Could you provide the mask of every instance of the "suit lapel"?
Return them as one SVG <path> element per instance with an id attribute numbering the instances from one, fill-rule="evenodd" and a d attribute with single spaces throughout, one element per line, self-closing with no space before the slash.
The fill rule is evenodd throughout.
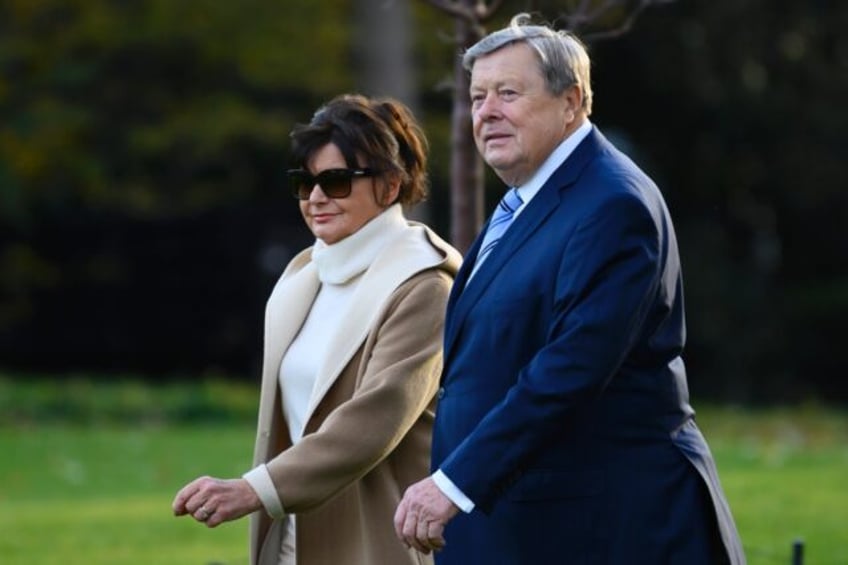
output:
<path id="1" fill-rule="evenodd" d="M 445 344 L 449 344 L 453 343 L 457 326 L 455 322 L 459 316 L 456 315 L 457 309 L 457 304 L 461 297 L 470 275 L 473 269 L 473 264 L 482 243 L 483 236 L 488 226 L 488 222 L 486 222 L 465 256 L 450 292 L 446 310 L 445 331 Z"/>
<path id="2" fill-rule="evenodd" d="M 446 324 L 445 355 L 446 364 L 452 353 L 463 322 L 471 308 L 478 302 L 491 282 L 503 269 L 509 258 L 519 251 L 531 236 L 549 216 L 560 203 L 562 190 L 575 183 L 584 169 L 597 153 L 604 142 L 603 135 L 593 126 L 592 130 L 565 161 L 551 176 L 539 191 L 521 212 L 470 282 L 468 280 L 486 226 L 478 236 L 467 255 L 451 294 Z"/>
<path id="3" fill-rule="evenodd" d="M 493 279 L 502 272 L 505 264 L 526 242 L 531 235 L 554 210 L 560 199 L 558 190 L 545 190 L 546 185 L 531 201 L 515 220 L 471 280 L 467 280 L 473 265 L 473 258 L 476 254 L 469 253 L 467 263 L 463 268 L 466 276 L 459 276 L 451 297 L 453 301 L 449 308 L 448 329 L 446 333 L 445 354 L 446 360 L 450 356 L 462 324 L 468 313 L 481 298 Z M 465 282 L 464 288 L 458 287 L 460 280 Z M 473 248 L 479 247 L 478 240 Z"/>

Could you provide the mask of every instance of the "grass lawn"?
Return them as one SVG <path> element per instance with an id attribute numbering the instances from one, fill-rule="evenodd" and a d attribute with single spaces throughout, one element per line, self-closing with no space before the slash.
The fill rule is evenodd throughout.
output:
<path id="1" fill-rule="evenodd" d="M 792 543 L 797 539 L 804 543 L 804 565 L 848 565 L 848 413 L 805 407 L 800 408 L 753 411 L 725 408 L 700 409 L 698 420 L 707 437 L 716 460 L 724 489 L 727 494 L 750 565 L 791 565 Z"/>
<path id="2" fill-rule="evenodd" d="M 206 392 L 201 403 L 191 391 L 171 389 L 167 395 L 167 419 L 160 402 L 152 418 L 146 418 L 140 397 L 157 405 L 156 393 L 133 385 L 131 394 L 97 386 L 94 394 L 75 394 L 65 389 L 28 391 L 0 380 L 0 565 L 25 565 L 228 565 L 247 564 L 247 524 L 245 520 L 209 530 L 188 518 L 173 518 L 169 507 L 176 490 L 188 480 L 203 474 L 231 477 L 241 474 L 249 463 L 253 440 L 253 420 L 248 415 L 250 392 L 236 394 L 225 387 Z M 793 540 L 804 540 L 806 565 L 848 565 L 848 413 L 811 407 L 752 411 L 721 407 L 699 407 L 698 420 L 710 443 L 751 565 L 790 565 Z M 44 405 L 63 404 L 68 419 L 45 417 Z M 236 416 L 207 399 L 239 399 Z M 90 404 L 110 406 L 109 417 L 96 417 L 101 412 Z M 185 421 L 176 416 L 187 413 L 195 415 Z M 122 397 L 131 409 L 121 410 Z M 185 402 L 191 402 L 192 410 L 183 410 Z"/>
<path id="3" fill-rule="evenodd" d="M 209 529 L 188 518 L 174 518 L 169 507 L 175 493 L 185 482 L 201 474 L 236 477 L 248 467 L 253 439 L 253 427 L 245 423 L 237 426 L 149 427 L 142 428 L 41 426 L 32 428 L 0 430 L 0 532 L 0 563 L 7 565 L 138 565 L 234 565 L 247 563 L 247 521 L 240 521 Z"/>

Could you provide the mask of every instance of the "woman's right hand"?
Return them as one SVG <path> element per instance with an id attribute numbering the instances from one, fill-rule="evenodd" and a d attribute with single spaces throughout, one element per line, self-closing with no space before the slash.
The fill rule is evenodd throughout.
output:
<path id="1" fill-rule="evenodd" d="M 211 528 L 225 522 L 235 520 L 262 508 L 261 502 L 257 494 L 245 479 L 220 479 L 207 476 L 203 476 L 185 485 L 177 494 L 172 505 L 175 516 L 190 515 L 200 522 Z"/>

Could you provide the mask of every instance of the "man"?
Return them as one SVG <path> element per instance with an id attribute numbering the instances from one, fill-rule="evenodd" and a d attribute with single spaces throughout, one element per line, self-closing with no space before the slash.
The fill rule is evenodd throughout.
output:
<path id="1" fill-rule="evenodd" d="M 745 558 L 709 449 L 694 421 L 681 354 L 685 336 L 681 273 L 674 229 L 662 197 L 655 184 L 588 121 L 592 108 L 589 58 L 581 42 L 570 34 L 531 24 L 523 13 L 506 28 L 491 34 L 469 49 L 462 60 L 471 74 L 473 132 L 479 152 L 511 190 L 471 249 L 452 289 L 445 329 L 445 364 L 433 437 L 432 476 L 408 488 L 396 512 L 395 525 L 400 540 L 426 554 L 435 549 L 439 565 L 498 564 L 743 564 Z"/>

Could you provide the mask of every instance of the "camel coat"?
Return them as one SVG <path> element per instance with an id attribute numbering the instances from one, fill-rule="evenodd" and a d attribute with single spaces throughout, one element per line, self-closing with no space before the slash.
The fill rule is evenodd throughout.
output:
<path id="1" fill-rule="evenodd" d="M 287 267 L 267 302 L 261 394 L 253 465 L 266 464 L 284 510 L 297 516 L 297 565 L 395 565 L 432 563 L 432 558 L 405 548 L 394 534 L 393 515 L 406 487 L 428 475 L 435 392 L 441 372 L 444 312 L 449 291 L 461 260 L 460 254 L 425 226 L 411 222 L 402 237 L 393 239 L 363 275 L 336 334 L 328 336 L 330 353 L 319 372 L 309 405 L 303 439 L 294 447 L 282 413 L 278 372 L 283 355 L 301 327 L 320 286 L 310 247 L 296 256 Z M 250 556 L 252 565 L 276 565 L 282 532 L 281 521 L 261 510 L 250 516 Z"/>

